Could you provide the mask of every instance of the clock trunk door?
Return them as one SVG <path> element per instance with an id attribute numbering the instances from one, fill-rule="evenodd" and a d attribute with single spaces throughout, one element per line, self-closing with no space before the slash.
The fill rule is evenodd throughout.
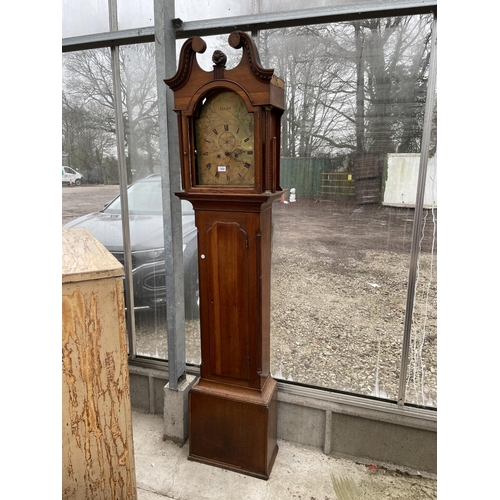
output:
<path id="1" fill-rule="evenodd" d="M 209 330 L 211 333 L 209 339 L 209 371 L 212 378 L 231 378 L 242 382 L 250 380 L 250 359 L 249 352 L 250 335 L 249 300 L 250 272 L 248 249 L 248 235 L 238 222 L 216 222 L 207 230 L 206 237 L 207 252 L 201 269 L 206 269 L 206 282 Z"/>

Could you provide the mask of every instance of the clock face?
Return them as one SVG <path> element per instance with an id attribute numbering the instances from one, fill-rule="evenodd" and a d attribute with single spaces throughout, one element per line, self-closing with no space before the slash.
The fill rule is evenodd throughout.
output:
<path id="1" fill-rule="evenodd" d="M 254 113 L 249 113 L 243 100 L 238 94 L 230 91 L 224 91 L 207 98 L 201 108 L 200 114 L 195 123 L 196 159 L 196 184 L 201 185 L 253 186 L 255 179 L 254 154 Z"/>

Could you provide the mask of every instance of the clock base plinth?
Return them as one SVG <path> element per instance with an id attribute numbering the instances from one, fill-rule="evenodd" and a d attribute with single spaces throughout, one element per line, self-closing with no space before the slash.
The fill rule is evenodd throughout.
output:
<path id="1" fill-rule="evenodd" d="M 277 382 L 269 376 L 262 391 L 200 379 L 192 388 L 189 395 L 189 460 L 195 461 L 219 467 L 262 479 L 268 479 L 278 451 L 277 440 Z"/>

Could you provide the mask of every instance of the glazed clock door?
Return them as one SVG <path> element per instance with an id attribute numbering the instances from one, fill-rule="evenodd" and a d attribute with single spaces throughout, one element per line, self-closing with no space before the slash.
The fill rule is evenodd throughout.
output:
<path id="1" fill-rule="evenodd" d="M 196 164 L 196 184 L 202 186 L 215 186 L 219 185 L 242 186 L 253 186 L 255 181 L 254 148 L 254 113 L 249 113 L 243 100 L 239 95 L 231 91 L 224 91 L 208 97 L 202 106 L 198 117 L 195 122 Z"/>

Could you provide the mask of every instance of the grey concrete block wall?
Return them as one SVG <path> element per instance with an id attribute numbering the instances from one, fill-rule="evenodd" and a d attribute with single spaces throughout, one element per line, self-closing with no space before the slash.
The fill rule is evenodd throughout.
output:
<path id="1" fill-rule="evenodd" d="M 133 409 L 138 409 L 149 412 L 150 411 L 149 390 L 149 384 L 148 377 L 141 374 L 131 373 L 129 374 L 130 384 L 131 404 Z"/>
<path id="2" fill-rule="evenodd" d="M 397 465 L 423 472 L 436 474 L 437 468 L 437 439 L 436 432 L 369 419 L 336 413 L 332 413 L 332 419 L 331 440 L 330 447 L 332 455 L 358 458 Z"/>
<path id="3" fill-rule="evenodd" d="M 159 379 L 155 378 L 153 383 L 154 385 L 154 394 L 153 398 L 154 412 L 156 414 L 163 414 L 164 410 L 164 386 L 168 383 L 168 379 Z"/>
<path id="4" fill-rule="evenodd" d="M 129 366 L 129 371 L 131 402 L 132 408 L 154 414 L 163 414 L 164 408 L 164 388 L 168 381 L 168 374 L 162 371 L 133 366 Z"/>
<path id="5" fill-rule="evenodd" d="M 325 411 L 313 408 L 291 404 L 284 402 L 278 402 L 278 438 L 304 445 L 323 448 L 325 432 L 325 420 L 326 416 Z"/>

